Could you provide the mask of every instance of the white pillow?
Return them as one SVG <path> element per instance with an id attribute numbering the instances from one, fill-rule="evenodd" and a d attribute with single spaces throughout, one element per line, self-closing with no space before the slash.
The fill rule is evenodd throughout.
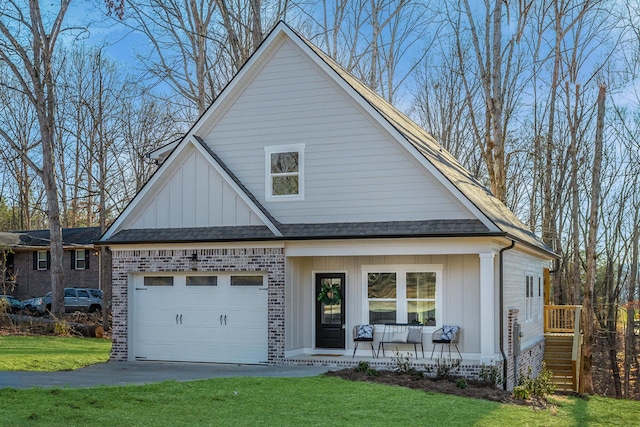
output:
<path id="1" fill-rule="evenodd" d="M 404 332 L 397 332 L 392 335 L 391 342 L 402 343 L 406 343 L 409 334 L 408 330 Z"/>

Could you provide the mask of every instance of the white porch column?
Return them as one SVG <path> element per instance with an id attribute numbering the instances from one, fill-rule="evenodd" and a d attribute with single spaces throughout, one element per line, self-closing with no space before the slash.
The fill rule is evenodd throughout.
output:
<path id="1" fill-rule="evenodd" d="M 496 254 L 492 252 L 490 253 L 479 253 L 480 261 L 480 337 L 481 363 L 490 364 L 495 354 L 495 277 L 495 270 L 494 259 Z"/>

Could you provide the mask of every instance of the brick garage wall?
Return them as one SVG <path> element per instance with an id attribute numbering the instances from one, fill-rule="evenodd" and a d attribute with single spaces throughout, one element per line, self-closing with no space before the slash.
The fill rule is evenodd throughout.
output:
<path id="1" fill-rule="evenodd" d="M 127 332 L 128 316 L 128 278 L 130 273 L 165 272 L 191 272 L 195 266 L 199 272 L 266 272 L 268 279 L 268 364 L 279 364 L 284 360 L 285 338 L 285 277 L 284 248 L 252 248 L 250 249 L 192 249 L 170 250 L 113 250 L 112 255 L 113 291 L 112 298 L 112 343 L 111 361 L 126 361 L 128 357 L 128 336 Z M 194 262 L 190 259 L 195 252 L 198 260 Z"/>

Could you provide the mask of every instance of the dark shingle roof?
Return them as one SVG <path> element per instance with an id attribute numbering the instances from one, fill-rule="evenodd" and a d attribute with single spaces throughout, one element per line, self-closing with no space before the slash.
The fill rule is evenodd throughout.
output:
<path id="1" fill-rule="evenodd" d="M 100 227 L 84 227 L 80 228 L 66 228 L 62 230 L 63 246 L 87 246 L 91 245 L 96 241 L 100 239 L 101 233 Z M 30 230 L 28 231 L 19 231 L 6 234 L 14 234 L 19 240 L 18 246 L 37 246 L 48 247 L 50 244 L 50 234 L 49 230 Z"/>
<path id="2" fill-rule="evenodd" d="M 402 221 L 380 222 L 346 223 L 304 224 L 292 224 L 280 225 L 280 229 L 283 233 L 283 237 L 275 236 L 266 226 L 240 226 L 218 227 L 146 229 L 135 229 L 119 231 L 104 243 L 162 243 L 195 242 L 243 241 L 256 240 L 280 240 L 350 238 L 407 237 L 443 237 L 484 236 L 497 235 L 492 233 L 478 220 L 431 220 L 429 221 Z"/>
<path id="3" fill-rule="evenodd" d="M 131 229 L 118 232 L 103 242 L 108 243 L 138 243 L 155 242 L 157 243 L 198 242 L 234 241 L 263 240 L 273 239 L 277 237 L 265 226 L 229 226 L 227 227 L 206 227 L 184 228 L 137 229 Z"/>

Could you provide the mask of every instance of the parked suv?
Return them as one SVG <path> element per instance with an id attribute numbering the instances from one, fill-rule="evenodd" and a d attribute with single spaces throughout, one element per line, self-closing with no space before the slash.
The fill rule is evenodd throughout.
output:
<path id="1" fill-rule="evenodd" d="M 79 311 L 94 312 L 102 309 L 102 298 L 96 297 L 96 293 L 91 290 L 83 288 L 64 288 L 65 311 L 70 312 Z M 52 292 L 48 292 L 44 297 L 33 298 L 28 300 L 23 301 L 23 309 L 43 314 L 51 310 Z"/>

